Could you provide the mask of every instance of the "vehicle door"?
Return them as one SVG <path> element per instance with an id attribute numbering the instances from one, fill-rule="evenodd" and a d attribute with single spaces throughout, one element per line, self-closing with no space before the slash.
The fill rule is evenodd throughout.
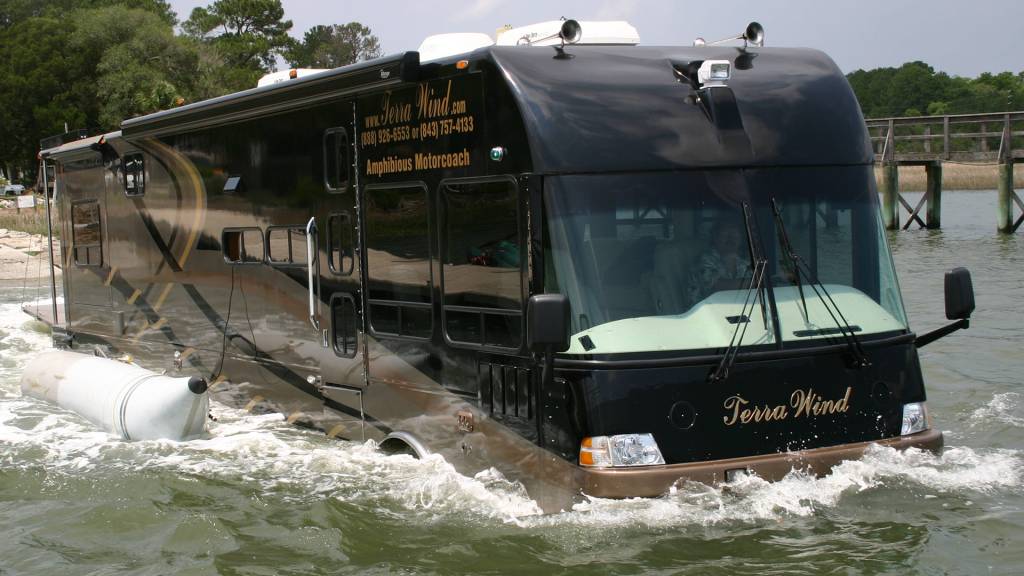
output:
<path id="1" fill-rule="evenodd" d="M 107 182 L 99 155 L 90 153 L 64 162 L 60 175 L 60 184 L 69 203 L 70 213 L 70 242 L 64 242 L 69 251 L 64 272 L 67 278 L 69 307 L 71 311 L 69 321 L 71 330 L 103 334 L 112 333 L 111 311 L 112 301 L 109 280 L 111 273 L 106 236 L 106 192 Z"/>
<path id="2" fill-rule="evenodd" d="M 360 275 L 358 220 L 358 201 L 356 195 L 355 149 L 353 135 L 352 113 L 345 113 L 345 120 L 324 129 L 321 135 L 324 168 L 321 201 L 316 212 L 315 223 L 319 256 L 316 264 L 319 314 L 318 321 L 323 349 L 321 364 L 322 390 L 326 405 L 339 415 L 362 421 L 362 391 L 366 384 Z M 346 102 L 343 108 L 354 112 L 354 103 Z M 346 437 L 353 438 L 350 430 Z"/>

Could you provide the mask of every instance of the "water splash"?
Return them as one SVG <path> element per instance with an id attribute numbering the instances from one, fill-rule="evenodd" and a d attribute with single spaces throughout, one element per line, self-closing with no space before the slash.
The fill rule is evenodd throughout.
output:
<path id="1" fill-rule="evenodd" d="M 1019 415 L 1021 411 L 1020 406 L 1021 394 L 1013 392 L 995 394 L 987 404 L 973 411 L 968 422 L 971 427 L 975 427 L 994 423 L 1003 424 L 1015 427 L 1024 427 L 1024 416 Z"/>
<path id="2" fill-rule="evenodd" d="M 920 488 L 928 492 L 972 496 L 979 494 L 1020 489 L 1024 475 L 1020 451 L 948 447 L 941 456 L 916 450 L 901 451 L 880 447 L 871 447 L 862 459 L 843 463 L 822 479 L 797 471 L 774 483 L 751 475 L 719 487 L 683 482 L 661 498 L 619 500 L 587 499 L 566 513 L 545 516 L 517 482 L 511 481 L 492 469 L 467 478 L 436 454 L 420 461 L 407 456 L 385 456 L 371 444 L 335 441 L 287 424 L 281 415 L 254 415 L 213 402 L 216 419 L 207 437 L 186 442 L 161 441 L 125 442 L 95 428 L 79 416 L 35 399 L 21 397 L 17 389 L 17 376 L 30 355 L 49 346 L 49 337 L 34 328 L 16 305 L 0 303 L 0 403 L 0 465 L 9 468 L 43 468 L 60 474 L 104 476 L 152 471 L 251 485 L 284 501 L 326 497 L 368 506 L 385 514 L 407 516 L 411 511 L 421 522 L 449 518 L 475 518 L 525 527 L 566 526 L 617 526 L 674 527 L 777 520 L 786 517 L 806 517 L 836 508 L 850 495 L 878 489 Z M 975 411 L 972 420 L 999 420 L 1019 427 L 1022 419 L 1014 414 L 1020 399 L 1019 394 L 997 394 L 988 405 Z"/>
<path id="3" fill-rule="evenodd" d="M 871 447 L 862 459 L 840 463 L 829 476 L 818 478 L 796 470 L 777 483 L 752 476 L 743 477 L 727 485 L 715 487 L 685 482 L 661 498 L 620 500 L 589 499 L 565 513 L 539 518 L 540 510 L 517 483 L 508 480 L 492 469 L 470 478 L 460 474 L 437 454 L 420 461 L 408 456 L 385 456 L 371 444 L 335 441 L 288 425 L 280 415 L 254 415 L 215 404 L 217 418 L 208 437 L 186 442 L 161 441 L 123 442 L 94 428 L 74 415 L 29 398 L 0 402 L 0 444 L 8 446 L 0 460 L 5 467 L 40 466 L 70 474 L 125 472 L 152 470 L 254 485 L 283 499 L 303 499 L 312 495 L 359 503 L 384 503 L 434 518 L 453 515 L 483 517 L 526 526 L 558 524 L 671 526 L 760 521 L 789 516 L 808 516 L 837 506 L 845 496 L 873 489 L 919 487 L 929 492 L 973 494 L 1020 488 L 1024 474 L 1020 452 L 1012 450 L 978 450 L 955 446 L 938 455 L 918 450 L 899 451 L 883 447 Z"/>
<path id="4" fill-rule="evenodd" d="M 752 522 L 809 516 L 838 506 L 844 497 L 861 492 L 889 487 L 896 489 L 919 487 L 929 492 L 952 493 L 967 495 L 1018 489 L 1024 476 L 1024 463 L 1019 452 L 1010 450 L 977 451 L 964 447 L 949 448 L 940 455 L 915 449 L 901 451 L 875 445 L 869 449 L 862 459 L 843 462 L 834 468 L 831 474 L 820 478 L 795 470 L 778 482 L 769 482 L 756 476 L 744 476 L 728 484 L 714 487 L 696 483 L 682 483 L 669 494 L 656 499 L 609 500 L 593 498 L 576 506 L 573 512 L 553 521 L 567 521 L 592 526 L 618 526 L 624 523 L 652 527 L 676 527 L 688 525 L 712 525 L 734 522 Z"/>

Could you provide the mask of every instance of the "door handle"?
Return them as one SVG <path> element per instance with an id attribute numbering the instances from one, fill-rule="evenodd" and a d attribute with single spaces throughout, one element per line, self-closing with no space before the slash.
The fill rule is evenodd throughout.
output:
<path id="1" fill-rule="evenodd" d="M 320 325 L 317 315 L 314 287 L 314 269 L 316 261 L 316 243 L 317 230 L 315 221 L 315 217 L 311 217 L 306 226 L 308 291 L 309 311 L 309 321 L 316 331 L 320 332 Z"/>

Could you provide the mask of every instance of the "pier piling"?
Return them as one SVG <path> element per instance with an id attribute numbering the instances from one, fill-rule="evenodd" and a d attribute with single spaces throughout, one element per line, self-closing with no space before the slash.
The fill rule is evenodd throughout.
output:
<path id="1" fill-rule="evenodd" d="M 997 212 L 997 228 L 999 232 L 1011 233 L 1015 230 L 1013 218 L 1013 200 L 1014 196 L 1013 175 L 1013 162 L 1007 162 L 998 164 L 998 189 Z"/>
<path id="2" fill-rule="evenodd" d="M 899 230 L 899 225 L 898 198 L 899 194 L 898 189 L 898 167 L 895 163 L 883 165 L 882 200 L 883 223 L 887 230 Z"/>
<path id="3" fill-rule="evenodd" d="M 942 182 L 942 166 L 941 162 L 937 162 L 925 165 L 926 175 L 926 227 L 929 229 L 939 229 L 941 226 L 941 204 Z"/>

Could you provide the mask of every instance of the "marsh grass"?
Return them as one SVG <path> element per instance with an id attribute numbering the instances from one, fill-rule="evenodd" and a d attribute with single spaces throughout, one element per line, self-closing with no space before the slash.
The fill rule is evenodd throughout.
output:
<path id="1" fill-rule="evenodd" d="M 992 190 L 997 188 L 997 164 L 966 164 L 944 163 L 942 171 L 943 185 L 943 190 Z M 926 177 L 925 168 L 921 166 L 899 166 L 899 191 L 925 191 L 926 185 Z M 1024 188 L 1024 165 L 1014 170 L 1014 188 Z M 876 166 L 875 173 L 877 182 L 881 183 L 882 175 L 880 167 Z"/>
<path id="2" fill-rule="evenodd" d="M 39 204 L 33 209 L 23 209 L 19 212 L 14 208 L 4 209 L 0 209 L 0 229 L 16 230 L 26 232 L 33 234 L 40 234 L 45 235 L 47 231 L 45 206 Z M 54 233 L 55 238 L 59 236 L 59 229 L 55 224 Z"/>

